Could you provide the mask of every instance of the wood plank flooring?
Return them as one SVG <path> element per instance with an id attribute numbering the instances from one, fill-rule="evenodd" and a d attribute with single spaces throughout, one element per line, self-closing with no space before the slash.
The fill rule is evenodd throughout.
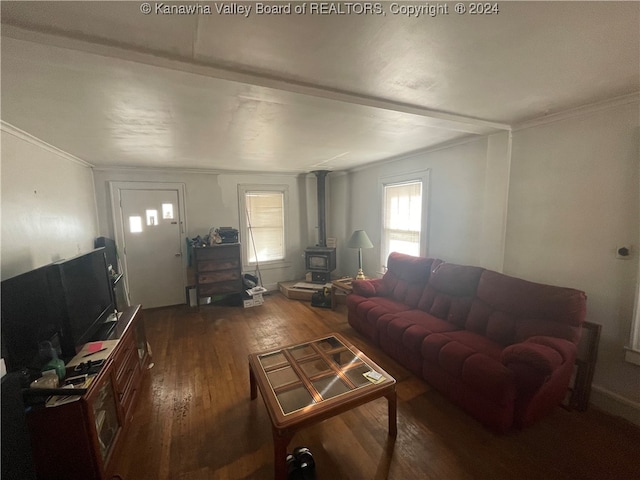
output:
<path id="1" fill-rule="evenodd" d="M 387 434 L 386 399 L 380 399 L 296 433 L 289 447 L 309 446 L 317 463 L 317 479 L 392 480 L 425 479 L 640 479 L 640 428 L 591 408 L 586 413 L 570 412 L 558 408 L 550 417 L 526 430 L 502 435 L 493 434 L 357 334 L 346 322 L 346 306 L 340 305 L 336 311 L 311 307 L 308 303 L 288 299 L 278 293 L 266 296 L 264 305 L 248 309 L 237 307 L 204 306 L 198 311 L 185 305 L 144 311 L 147 336 L 152 349 L 154 365 L 142 383 L 134 416 L 117 460 L 116 472 L 127 480 L 273 479 L 273 447 L 270 423 L 261 397 L 250 401 L 247 354 L 301 341 L 330 332 L 340 332 L 398 380 L 398 436 L 394 442 Z"/>

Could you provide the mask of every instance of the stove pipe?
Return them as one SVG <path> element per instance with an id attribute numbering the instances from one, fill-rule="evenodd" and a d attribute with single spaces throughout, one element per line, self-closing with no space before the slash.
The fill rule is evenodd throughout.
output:
<path id="1" fill-rule="evenodd" d="M 330 171 L 324 170 L 312 171 L 316 175 L 317 181 L 317 193 L 318 215 L 318 246 L 322 247 L 326 247 L 326 202 L 325 179 L 330 172 Z"/>

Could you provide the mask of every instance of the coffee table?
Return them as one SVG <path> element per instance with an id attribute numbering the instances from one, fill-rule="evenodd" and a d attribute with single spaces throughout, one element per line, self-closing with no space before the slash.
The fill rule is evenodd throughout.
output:
<path id="1" fill-rule="evenodd" d="M 397 405 L 396 380 L 336 332 L 302 343 L 249 355 L 250 391 L 251 399 L 255 399 L 259 389 L 271 420 L 274 445 L 275 480 L 286 479 L 286 449 L 294 434 L 298 430 L 384 396 L 388 402 L 388 428 L 390 437 L 397 435 L 396 411 Z M 362 374 L 373 371 L 381 374 L 381 379 L 375 382 Z"/>

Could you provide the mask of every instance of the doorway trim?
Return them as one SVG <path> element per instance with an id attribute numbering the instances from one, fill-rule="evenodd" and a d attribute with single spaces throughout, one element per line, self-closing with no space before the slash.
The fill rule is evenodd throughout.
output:
<path id="1" fill-rule="evenodd" d="M 156 182 L 134 181 L 108 181 L 111 200 L 111 204 L 112 222 L 116 245 L 120 252 L 122 252 L 126 260 L 126 255 L 124 247 L 124 232 L 125 224 L 121 207 L 121 191 L 126 190 L 176 190 L 178 197 L 178 207 L 180 218 L 180 233 L 184 236 L 187 230 L 187 223 L 185 203 L 186 193 L 186 187 L 184 183 L 178 182 Z M 180 241 L 180 249 L 183 262 L 182 277 L 183 286 L 186 290 L 187 282 L 187 257 L 184 253 L 185 244 Z M 129 277 L 127 263 L 123 258 L 122 264 L 127 299 L 130 303 Z"/>

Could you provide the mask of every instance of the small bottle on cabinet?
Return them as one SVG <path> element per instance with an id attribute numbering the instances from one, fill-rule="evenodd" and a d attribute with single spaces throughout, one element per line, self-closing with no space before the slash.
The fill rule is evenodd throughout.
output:
<path id="1" fill-rule="evenodd" d="M 42 373 L 49 370 L 54 370 L 60 382 L 64 379 L 66 375 L 66 370 L 64 362 L 59 358 L 55 349 L 49 341 L 44 341 L 39 344 L 39 348 L 41 357 L 49 360 L 42 369 Z"/>

